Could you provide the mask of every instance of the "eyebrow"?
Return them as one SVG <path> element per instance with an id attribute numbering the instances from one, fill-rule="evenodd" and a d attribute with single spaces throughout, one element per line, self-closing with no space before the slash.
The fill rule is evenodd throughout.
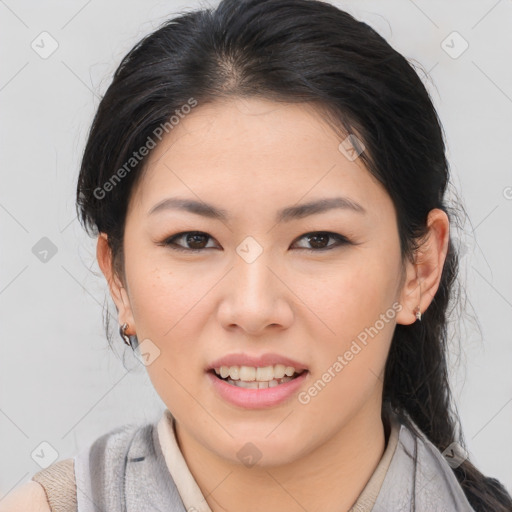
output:
<path id="1" fill-rule="evenodd" d="M 363 215 L 367 213 L 364 207 L 358 203 L 346 197 L 335 197 L 333 198 L 324 198 L 294 206 L 287 207 L 282 209 L 277 212 L 275 221 L 278 223 L 286 222 L 335 209 L 342 209 L 352 211 Z M 152 215 L 165 210 L 182 210 L 206 217 L 219 220 L 225 222 L 229 221 L 230 217 L 227 211 L 204 202 L 194 200 L 185 198 L 171 197 L 163 200 L 155 205 L 149 210 L 148 215 Z"/>

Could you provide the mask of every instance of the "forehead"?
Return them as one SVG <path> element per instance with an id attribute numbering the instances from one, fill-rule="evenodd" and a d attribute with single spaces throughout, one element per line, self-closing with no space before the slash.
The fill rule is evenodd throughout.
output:
<path id="1" fill-rule="evenodd" d="M 276 210 L 276 202 L 285 205 L 338 195 L 346 196 L 370 209 L 374 205 L 390 208 L 390 199 L 382 186 L 367 170 L 360 159 L 349 160 L 339 147 L 344 138 L 335 132 L 326 122 L 321 111 L 311 105 L 283 103 L 253 98 L 247 99 L 235 98 L 197 106 L 181 118 L 149 154 L 143 178 L 134 194 L 138 204 L 147 213 L 155 203 L 171 195 L 226 204 L 265 211 Z"/>

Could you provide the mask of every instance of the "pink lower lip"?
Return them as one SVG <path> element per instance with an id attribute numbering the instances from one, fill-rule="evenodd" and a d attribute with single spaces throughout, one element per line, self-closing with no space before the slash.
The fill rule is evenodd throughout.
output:
<path id="1" fill-rule="evenodd" d="M 271 388 L 259 389 L 248 389 L 232 385 L 219 378 L 212 372 L 207 372 L 207 376 L 211 381 L 215 389 L 223 399 L 237 406 L 249 409 L 265 408 L 277 405 L 285 401 L 298 390 L 303 383 L 308 372 L 304 370 L 299 376 L 290 381 Z"/>

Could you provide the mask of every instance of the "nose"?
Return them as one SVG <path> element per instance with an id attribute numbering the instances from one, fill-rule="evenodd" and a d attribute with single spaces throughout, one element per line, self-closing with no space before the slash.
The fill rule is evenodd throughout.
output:
<path id="1" fill-rule="evenodd" d="M 244 259 L 236 255 L 233 268 L 223 281 L 222 298 L 218 311 L 218 319 L 224 327 L 231 330 L 237 328 L 255 336 L 266 333 L 271 328 L 275 330 L 288 328 L 293 320 L 293 294 L 286 285 L 284 277 L 278 267 L 264 251 L 253 261 Z"/>

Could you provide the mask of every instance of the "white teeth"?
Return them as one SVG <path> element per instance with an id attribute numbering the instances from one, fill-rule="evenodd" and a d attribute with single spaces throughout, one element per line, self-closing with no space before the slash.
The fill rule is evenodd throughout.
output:
<path id="1" fill-rule="evenodd" d="M 258 382 L 254 381 L 250 382 L 246 382 L 244 387 L 251 389 L 258 389 Z M 241 382 L 243 381 L 239 381 L 237 382 Z"/>
<path id="2" fill-rule="evenodd" d="M 256 370 L 254 367 L 242 366 L 241 366 L 239 370 L 239 379 L 245 381 L 255 381 L 256 377 Z"/>
<path id="3" fill-rule="evenodd" d="M 274 378 L 283 378 L 285 375 L 285 371 L 286 367 L 284 365 L 280 364 L 274 366 Z"/>
<path id="4" fill-rule="evenodd" d="M 290 376 L 290 377 L 295 373 L 295 369 L 292 367 L 286 367 L 285 371 L 285 375 Z"/>
<path id="5" fill-rule="evenodd" d="M 274 371 L 273 366 L 268 366 L 266 367 L 258 367 L 256 370 L 256 380 L 258 381 L 262 381 L 267 382 L 273 379 L 274 375 Z"/>
<path id="6" fill-rule="evenodd" d="M 224 379 L 229 377 L 233 380 L 239 380 L 247 382 L 251 382 L 255 381 L 260 382 L 270 382 L 287 377 L 292 377 L 296 372 L 294 367 L 278 364 L 273 366 L 259 367 L 258 368 L 246 366 L 223 366 L 214 369 L 217 375 L 219 375 Z"/>
<path id="7" fill-rule="evenodd" d="M 291 377 L 285 376 L 284 378 L 277 380 L 274 379 L 268 382 L 256 382 L 258 381 L 247 382 L 239 380 L 233 380 L 228 378 L 227 382 L 232 385 L 249 389 L 263 389 L 269 387 L 275 387 L 289 381 L 293 379 Z"/>

